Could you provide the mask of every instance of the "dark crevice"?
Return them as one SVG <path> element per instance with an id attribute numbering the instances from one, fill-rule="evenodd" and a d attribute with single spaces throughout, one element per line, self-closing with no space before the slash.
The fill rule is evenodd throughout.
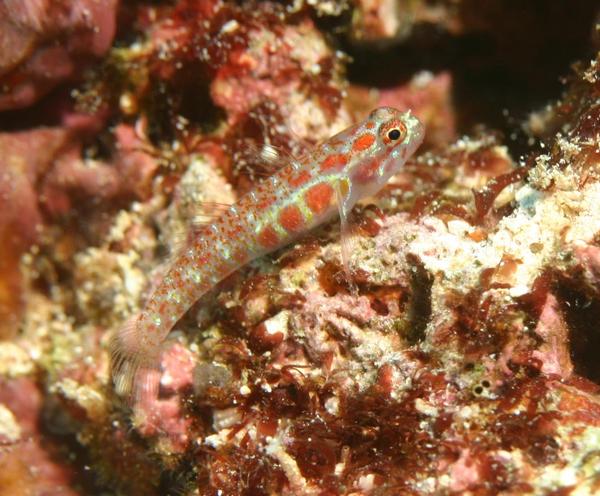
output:
<path id="1" fill-rule="evenodd" d="M 580 375 L 600 385 L 600 360 L 598 360 L 598 350 L 600 350 L 600 299 L 595 295 L 586 294 L 585 290 L 571 282 L 562 282 L 558 288 L 559 301 L 570 331 L 570 350 L 575 372 Z"/>
<path id="2" fill-rule="evenodd" d="M 572 63 L 577 60 L 585 60 L 592 55 L 590 44 L 599 3 L 589 0 L 562 0 L 551 2 L 490 1 L 483 4 L 474 0 L 465 0 L 457 6 L 460 28 L 452 33 L 443 29 L 444 22 L 433 24 L 421 23 L 414 26 L 409 38 L 392 45 L 356 45 L 342 41 L 343 48 L 353 59 L 348 68 L 349 79 L 356 84 L 383 88 L 396 86 L 406 82 L 419 70 L 428 70 L 434 72 L 451 71 L 453 83 L 453 101 L 456 107 L 459 134 L 472 132 L 474 126 L 483 123 L 487 126 L 502 131 L 514 153 L 527 152 L 527 141 L 518 124 L 527 114 L 560 97 L 564 87 L 562 79 L 572 73 Z"/>
<path id="3" fill-rule="evenodd" d="M 409 309 L 409 324 L 406 338 L 411 345 L 421 342 L 425 339 L 425 331 L 432 313 L 431 291 L 433 282 L 433 278 L 427 270 L 421 260 L 416 255 L 408 254 L 407 260 L 411 267 L 410 276 L 411 292 Z"/>

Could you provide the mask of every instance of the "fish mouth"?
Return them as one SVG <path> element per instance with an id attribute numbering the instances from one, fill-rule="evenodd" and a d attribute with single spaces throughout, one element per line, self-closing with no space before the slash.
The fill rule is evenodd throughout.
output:
<path id="1" fill-rule="evenodd" d="M 404 114 L 403 119 L 407 127 L 408 135 L 412 144 L 411 149 L 414 150 L 421 144 L 424 138 L 425 134 L 425 127 L 421 121 L 415 116 L 411 114 L 410 110 Z"/>

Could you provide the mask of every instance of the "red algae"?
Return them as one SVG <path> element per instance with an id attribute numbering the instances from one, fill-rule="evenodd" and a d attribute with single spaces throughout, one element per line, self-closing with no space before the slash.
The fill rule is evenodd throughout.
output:
<path id="1" fill-rule="evenodd" d="M 497 176 L 490 180 L 483 189 L 474 192 L 473 191 L 476 211 L 476 219 L 480 224 L 486 215 L 492 207 L 495 200 L 498 196 L 506 187 L 523 179 L 527 173 L 527 169 L 523 168 L 521 169 L 517 169 L 511 172 Z"/>

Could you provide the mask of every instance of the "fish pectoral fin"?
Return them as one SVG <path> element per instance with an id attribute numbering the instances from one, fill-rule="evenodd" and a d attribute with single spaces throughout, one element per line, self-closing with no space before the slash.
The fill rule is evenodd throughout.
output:
<path id="1" fill-rule="evenodd" d="M 335 188 L 340 220 L 340 238 L 341 258 L 344 277 L 349 288 L 353 294 L 358 294 L 358 289 L 353 279 L 352 268 L 352 258 L 358 246 L 358 239 L 356 229 L 350 220 L 350 216 L 353 206 L 351 199 L 351 187 L 350 182 L 346 179 L 342 179 L 337 183 Z"/>

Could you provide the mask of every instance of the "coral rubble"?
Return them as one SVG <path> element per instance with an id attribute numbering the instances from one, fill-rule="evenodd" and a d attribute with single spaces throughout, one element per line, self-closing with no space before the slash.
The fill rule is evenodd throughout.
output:
<path id="1" fill-rule="evenodd" d="M 506 137 L 483 120 L 475 129 L 463 127 L 480 116 L 455 88 L 465 74 L 450 63 L 440 71 L 393 58 L 386 70 L 397 78 L 381 88 L 367 77 L 352 81 L 352 49 L 385 65 L 385 55 L 417 46 L 432 61 L 432 27 L 467 47 L 475 31 L 495 40 L 518 20 L 513 9 L 498 10 L 496 1 L 477 12 L 469 2 L 311 1 L 277 2 L 180 0 L 171 2 L 17 2 L 0 0 L 0 114 L 11 117 L 0 133 L 0 494 L 257 495 L 595 494 L 600 491 L 600 370 L 596 355 L 600 345 L 600 53 L 571 69 L 561 96 L 541 108 L 536 100 L 519 109 L 528 117 L 509 117 Z M 352 214 L 355 234 L 349 282 L 341 264 L 340 229 L 334 221 L 270 256 L 258 259 L 220 283 L 179 320 L 162 355 L 159 397 L 131 404 L 111 387 L 109 338 L 141 306 L 193 223 L 207 222 L 285 160 L 303 154 L 379 104 L 413 110 L 426 124 L 429 132 L 422 149 L 376 198 L 365 199 Z M 517 42 L 527 42 L 520 37 L 499 42 L 497 57 L 513 78 L 530 73 Z M 536 27 L 527 54 L 547 38 L 566 2 L 557 2 L 546 27 L 524 6 L 523 25 Z M 567 24 L 565 43 L 576 47 L 576 26 Z M 588 7 L 575 1 L 578 22 Z M 498 89 L 483 82 L 479 94 Z M 53 109 L 35 120 L 38 108 Z"/>

